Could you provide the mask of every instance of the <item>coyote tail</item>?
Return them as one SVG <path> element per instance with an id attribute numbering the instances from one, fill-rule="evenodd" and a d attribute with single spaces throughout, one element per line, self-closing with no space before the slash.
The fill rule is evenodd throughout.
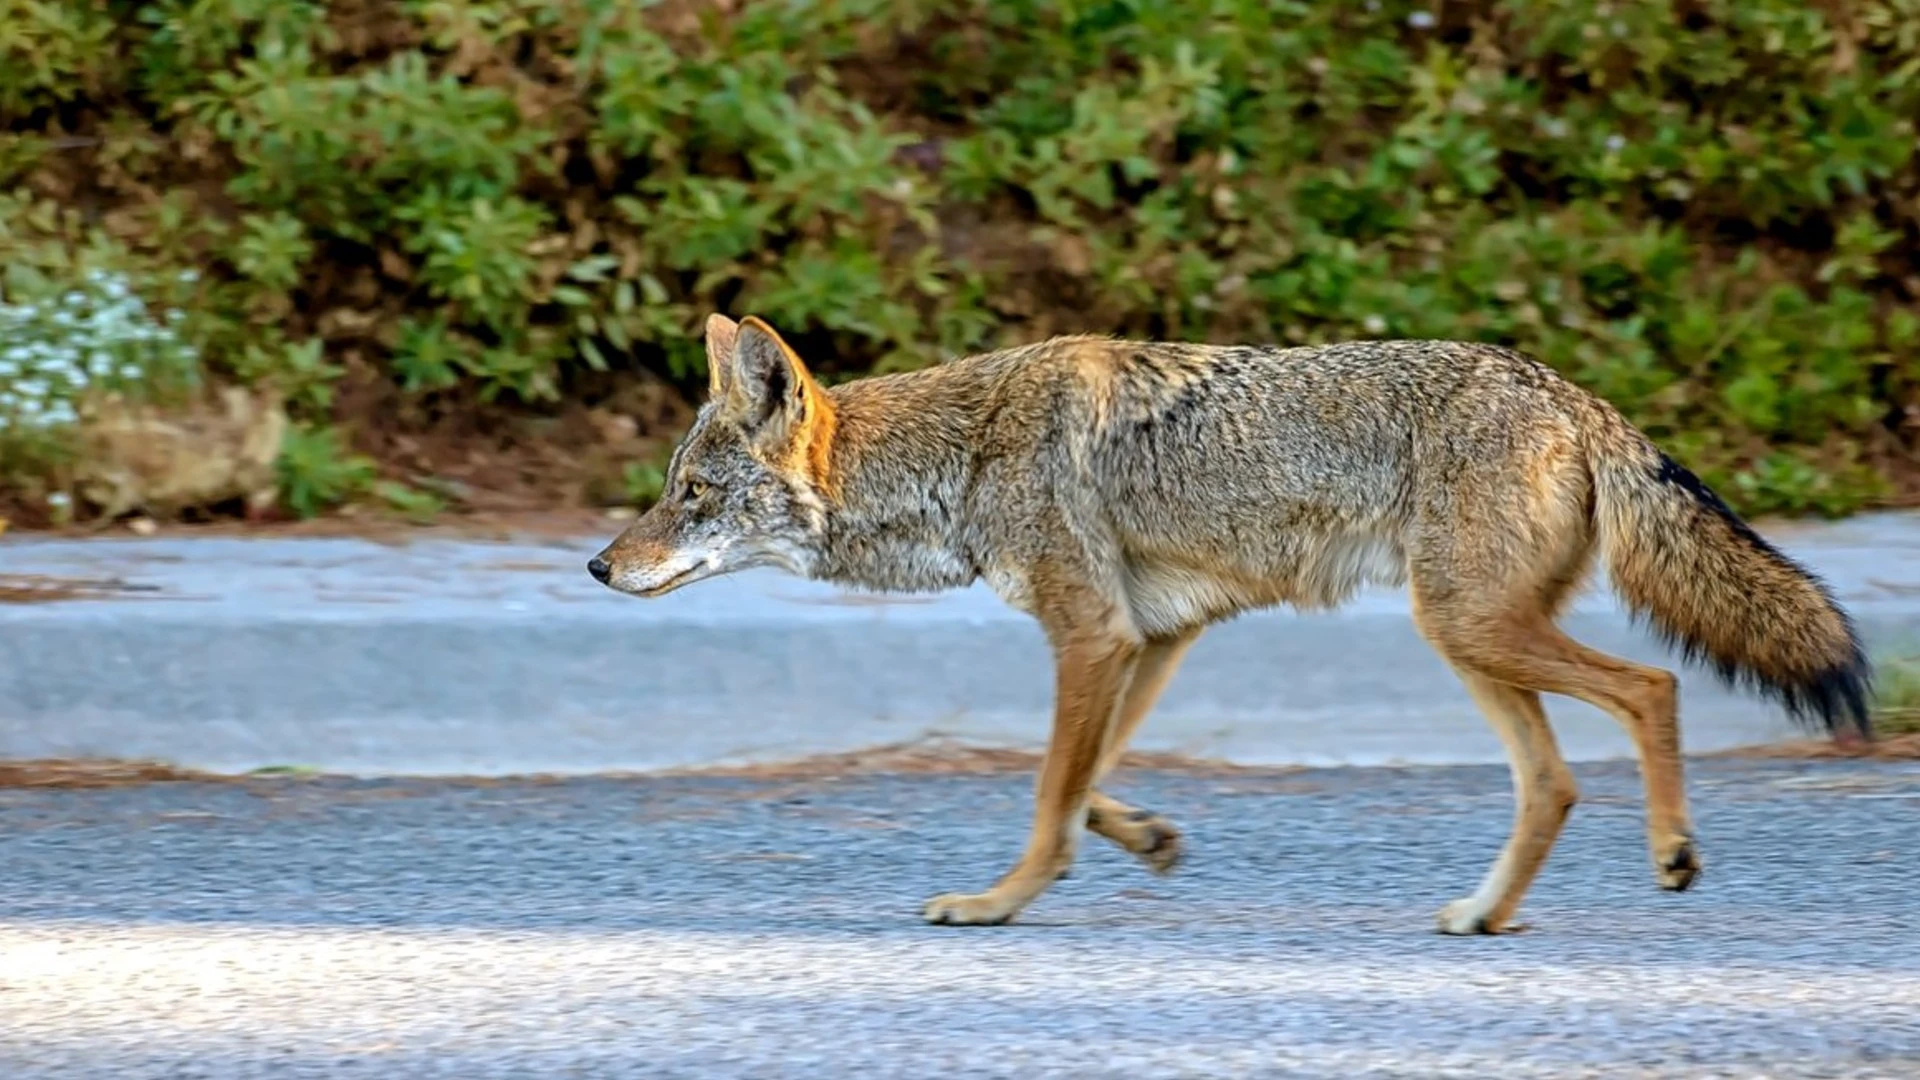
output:
<path id="1" fill-rule="evenodd" d="M 1778 701 L 1799 725 L 1835 736 L 1873 738 L 1868 708 L 1871 668 L 1851 620 L 1818 577 L 1764 540 L 1693 473 L 1661 452 L 1642 434 L 1617 417 L 1589 452 L 1595 495 L 1595 523 L 1613 585 L 1630 610 L 1691 661 L 1706 660 L 1724 682 Z"/>

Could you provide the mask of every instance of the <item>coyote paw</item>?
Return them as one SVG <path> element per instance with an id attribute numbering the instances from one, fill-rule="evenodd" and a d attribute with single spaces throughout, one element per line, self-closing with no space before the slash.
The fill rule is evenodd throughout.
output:
<path id="1" fill-rule="evenodd" d="M 937 925 L 999 925 L 1009 922 L 1017 912 L 1017 907 L 993 892 L 981 894 L 945 894 L 929 900 L 924 906 L 923 915 L 927 922 Z"/>
<path id="2" fill-rule="evenodd" d="M 1442 908 L 1437 917 L 1439 933 L 1450 935 L 1487 935 L 1522 932 L 1526 929 L 1524 924 L 1505 923 L 1492 918 L 1490 913 L 1475 897 L 1467 897 L 1452 902 Z"/>
<path id="3" fill-rule="evenodd" d="M 1654 843 L 1651 847 L 1656 879 L 1662 889 L 1678 892 L 1688 890 L 1702 870 L 1702 860 L 1691 837 L 1684 835 L 1676 835 Z"/>
<path id="4" fill-rule="evenodd" d="M 1183 855 L 1183 841 L 1180 832 L 1170 822 L 1156 814 L 1140 811 L 1129 817 L 1125 827 L 1128 831 L 1123 839 L 1116 839 L 1121 846 L 1140 860 L 1155 874 L 1164 875 L 1171 873 Z"/>
<path id="5" fill-rule="evenodd" d="M 1146 810 L 1132 809 L 1120 814 L 1097 814 L 1089 816 L 1088 829 L 1108 839 L 1137 858 L 1156 874 L 1164 875 L 1170 873 L 1182 858 L 1183 844 L 1180 832 L 1174 825 L 1159 815 Z"/>

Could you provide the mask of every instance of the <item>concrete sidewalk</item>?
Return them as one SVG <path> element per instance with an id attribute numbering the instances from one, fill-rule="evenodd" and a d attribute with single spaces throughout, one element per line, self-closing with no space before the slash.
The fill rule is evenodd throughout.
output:
<path id="1" fill-rule="evenodd" d="M 1051 685 L 1040 631 L 981 587 L 935 597 L 865 597 L 767 572 L 706 583 L 654 602 L 617 596 L 591 581 L 583 565 L 606 536 L 567 541 L 382 543 L 329 539 L 0 539 L 0 576 L 37 575 L 80 596 L 0 607 L 0 756 L 145 755 L 218 771 L 291 764 L 355 773 L 483 773 L 644 769 L 797 756 L 942 736 L 998 745 L 1038 746 L 1045 737 Z M 1211 630 L 1194 651 L 1137 745 L 1259 764 L 1498 762 L 1501 748 L 1450 672 L 1414 633 L 1403 592 L 1378 592 L 1335 614 L 1257 613 Z M 1877 652 L 1920 648 L 1920 516 L 1892 514 L 1766 530 L 1829 580 Z M 1792 733 L 1774 708 L 1724 691 L 1701 671 L 1682 669 L 1685 745 L 1694 752 L 1764 741 Z M 1592 590 L 1564 620 L 1568 631 L 1597 648 L 1674 668 L 1675 658 L 1630 624 L 1604 592 Z M 1590 760 L 1630 755 L 1630 743 L 1605 715 L 1573 701 L 1550 702 L 1568 757 Z"/>

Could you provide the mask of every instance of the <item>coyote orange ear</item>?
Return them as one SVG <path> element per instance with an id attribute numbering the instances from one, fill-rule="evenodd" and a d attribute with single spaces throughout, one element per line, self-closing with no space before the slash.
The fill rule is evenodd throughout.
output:
<path id="1" fill-rule="evenodd" d="M 709 400 L 720 401 L 725 395 L 739 328 L 738 324 L 722 314 L 714 313 L 709 316 L 705 330 L 705 350 L 710 379 Z"/>
<path id="2" fill-rule="evenodd" d="M 732 419 L 763 448 L 803 449 L 796 444 L 810 440 L 805 437 L 829 421 L 827 399 L 792 349 L 764 322 L 750 315 L 740 324 L 728 373 L 725 378 L 727 408 Z"/>

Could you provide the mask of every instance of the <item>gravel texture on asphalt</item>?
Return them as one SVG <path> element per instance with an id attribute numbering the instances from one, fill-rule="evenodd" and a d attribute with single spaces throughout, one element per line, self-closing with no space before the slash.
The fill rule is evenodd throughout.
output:
<path id="1" fill-rule="evenodd" d="M 506 781 L 283 779 L 81 790 L 0 790 L 0 1077 L 280 1077 L 1227 1077 L 1920 1077 L 1920 767 L 1890 763 L 1703 760 L 1688 775 L 1706 872 L 1689 894 L 1658 892 L 1643 848 L 1638 778 L 1630 766 L 1576 766 L 1585 797 L 1522 911 L 1528 933 L 1470 940 L 1434 934 L 1433 912 L 1475 884 L 1503 840 L 1512 812 L 1505 770 L 1482 767 L 1119 776 L 1111 790 L 1168 815 L 1187 831 L 1187 863 L 1160 880 L 1092 836 L 1074 872 L 1011 927 L 931 928 L 917 916 L 926 895 L 986 887 L 1024 842 L 1030 775 L 866 776 L 826 779 L 676 777 Z"/>

